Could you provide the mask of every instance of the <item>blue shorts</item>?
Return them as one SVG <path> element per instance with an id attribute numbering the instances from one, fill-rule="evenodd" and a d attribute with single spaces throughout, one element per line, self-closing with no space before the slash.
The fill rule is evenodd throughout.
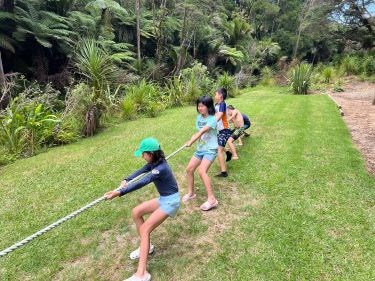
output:
<path id="1" fill-rule="evenodd" d="M 168 215 L 168 216 L 173 217 L 174 217 L 179 209 L 180 205 L 180 196 L 179 192 L 166 196 L 161 196 L 158 198 L 158 202 L 160 206 L 160 209 Z"/>
<path id="2" fill-rule="evenodd" d="M 228 140 L 232 133 L 232 130 L 230 129 L 223 129 L 218 132 L 218 145 L 221 147 L 225 147 Z"/>
<path id="3" fill-rule="evenodd" d="M 211 150 L 207 150 L 201 151 L 203 150 L 198 150 L 194 153 L 194 157 L 195 157 L 200 160 L 206 159 L 212 162 L 214 161 L 217 155 L 217 149 L 209 149 Z"/>

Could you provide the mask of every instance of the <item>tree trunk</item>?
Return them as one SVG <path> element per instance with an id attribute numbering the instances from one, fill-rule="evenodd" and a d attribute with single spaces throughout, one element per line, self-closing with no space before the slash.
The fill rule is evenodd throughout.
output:
<path id="1" fill-rule="evenodd" d="M 34 74 L 35 78 L 40 82 L 44 83 L 47 82 L 47 81 L 49 70 L 48 60 L 45 54 L 43 47 L 39 46 L 38 46 L 36 47 L 35 47 L 32 59 L 33 61 L 33 66 L 35 67 Z"/>
<path id="2" fill-rule="evenodd" d="M 0 53 L 0 90 L 5 83 L 5 76 L 3 68 L 2 58 L 1 55 L 1 50 Z"/>
<path id="3" fill-rule="evenodd" d="M 161 61 L 162 51 L 162 45 L 164 41 L 164 36 L 162 32 L 162 26 L 167 15 L 167 13 L 166 4 L 167 0 L 165 0 L 161 2 L 160 8 L 162 11 L 161 15 L 160 16 L 158 24 L 155 24 L 156 28 L 156 35 L 157 39 L 156 46 L 156 56 L 157 62 L 159 65 Z"/>
<path id="4" fill-rule="evenodd" d="M 275 25 L 276 17 L 275 17 L 272 22 L 271 35 L 273 34 L 275 29 Z M 280 0 L 277 0 L 277 5 L 279 8 L 280 9 Z M 280 14 L 280 10 L 279 11 Z"/>
<path id="5" fill-rule="evenodd" d="M 15 6 L 14 0 L 0 0 L 0 9 L 3 9 L 4 11 L 12 13 L 14 10 L 14 4 Z"/>
<path id="6" fill-rule="evenodd" d="M 100 121 L 101 113 L 97 106 L 94 105 L 87 110 L 85 117 L 85 122 L 83 132 L 86 137 L 89 137 L 94 135 L 97 131 L 100 125 Z"/>
<path id="7" fill-rule="evenodd" d="M 174 75 L 178 76 L 182 67 L 183 67 L 185 55 L 186 54 L 187 38 L 186 26 L 187 22 L 187 8 L 185 7 L 184 11 L 183 24 L 181 34 L 181 42 L 179 54 L 177 61 L 176 67 L 174 73 Z"/>
<path id="8" fill-rule="evenodd" d="M 301 35 L 303 30 L 303 26 L 307 17 L 309 11 L 315 0 L 306 0 L 306 1 L 303 5 L 300 16 L 300 19 L 298 31 L 297 40 L 296 44 L 294 48 L 293 55 L 293 59 L 296 59 L 299 45 Z"/>
<path id="9" fill-rule="evenodd" d="M 139 62 L 141 59 L 141 53 L 140 36 L 140 1 L 142 0 L 136 0 L 135 4 L 136 16 L 136 21 L 137 45 L 137 56 Z"/>
<path id="10" fill-rule="evenodd" d="M 0 110 L 2 110 L 6 108 L 10 102 L 11 98 L 11 92 L 9 88 L 7 86 L 6 88 L 6 83 L 5 76 L 3 68 L 1 53 L 1 50 L 0 53 Z"/>

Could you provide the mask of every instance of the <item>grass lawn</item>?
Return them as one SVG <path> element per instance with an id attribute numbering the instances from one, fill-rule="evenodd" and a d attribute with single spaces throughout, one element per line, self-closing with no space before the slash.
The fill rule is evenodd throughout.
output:
<path id="1" fill-rule="evenodd" d="M 200 204 L 205 201 L 205 192 L 201 182 L 197 179 L 198 199 L 183 206 L 175 219 L 169 219 L 153 233 L 152 239 L 157 251 L 150 257 L 149 268 L 154 280 L 375 280 L 375 178 L 366 172 L 363 159 L 353 144 L 348 131 L 331 100 L 324 95 L 296 96 L 286 94 L 283 88 L 257 88 L 251 89 L 239 97 L 228 101 L 250 116 L 252 120 L 251 137 L 244 139 L 244 146 L 238 149 L 240 160 L 229 162 L 229 178 L 212 180 L 220 204 L 217 210 L 204 213 L 199 210 Z M 115 188 L 123 177 L 142 165 L 144 160 L 134 158 L 132 154 L 142 137 L 153 136 L 159 139 L 166 154 L 171 153 L 188 140 L 194 131 L 195 107 L 167 110 L 157 119 L 143 119 L 125 123 L 111 128 L 97 136 L 71 145 L 55 148 L 34 157 L 18 161 L 0 169 L 0 251 Z M 128 277 L 135 271 L 137 263 L 129 260 L 127 255 L 139 244 L 130 211 L 138 202 L 157 196 L 156 189 L 151 185 L 121 198 L 108 202 L 104 202 L 0 259 L 0 280 L 121 280 Z M 169 160 L 184 195 L 187 185 L 184 170 L 194 150 L 190 147 Z M 209 172 L 213 175 L 219 171 L 216 162 Z"/>

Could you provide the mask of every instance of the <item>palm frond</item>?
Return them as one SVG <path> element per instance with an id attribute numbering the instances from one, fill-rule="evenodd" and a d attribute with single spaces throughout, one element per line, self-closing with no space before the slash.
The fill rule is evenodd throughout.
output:
<path id="1" fill-rule="evenodd" d="M 39 38 L 38 36 L 35 36 L 36 41 L 41 45 L 44 47 L 49 48 L 53 47 L 52 46 L 52 44 L 47 40 L 43 38 Z"/>
<path id="2" fill-rule="evenodd" d="M 13 20 L 15 19 L 14 14 L 7 12 L 0 11 L 0 21 L 7 20 Z"/>
<path id="3" fill-rule="evenodd" d="M 14 50 L 13 44 L 16 42 L 13 39 L 8 36 L 4 34 L 0 33 L 0 47 L 4 49 L 8 50 L 14 53 L 15 53 L 15 48 Z"/>

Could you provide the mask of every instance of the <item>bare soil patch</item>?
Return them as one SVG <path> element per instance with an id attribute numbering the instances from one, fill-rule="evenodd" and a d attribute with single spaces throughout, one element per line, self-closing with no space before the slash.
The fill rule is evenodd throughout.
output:
<path id="1" fill-rule="evenodd" d="M 375 176 L 375 105 L 372 104 L 375 94 L 375 83 L 361 82 L 351 79 L 345 82 L 344 87 L 344 92 L 335 93 L 331 91 L 329 94 L 342 108 L 344 114 L 343 118 L 349 129 L 353 139 L 365 158 L 367 170 Z"/>

